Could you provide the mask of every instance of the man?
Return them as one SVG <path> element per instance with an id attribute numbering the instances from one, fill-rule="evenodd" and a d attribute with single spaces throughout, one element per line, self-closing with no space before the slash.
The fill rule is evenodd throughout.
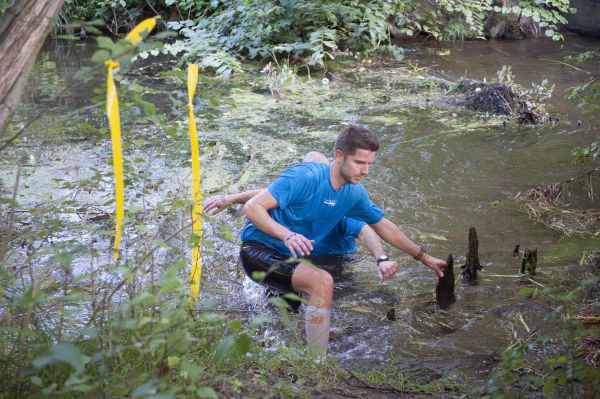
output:
<path id="1" fill-rule="evenodd" d="M 329 165 L 314 163 L 303 163 L 287 170 L 266 189 L 248 201 L 242 210 L 249 220 L 242 232 L 241 260 L 247 273 L 257 265 L 262 265 L 270 271 L 264 281 L 268 285 L 271 276 L 286 276 L 295 291 L 309 295 L 305 318 L 306 335 L 308 346 L 325 354 L 328 343 L 333 291 L 333 280 L 330 274 L 298 259 L 296 263 L 284 262 L 290 257 L 304 257 L 310 255 L 314 248 L 345 216 L 368 223 L 382 240 L 412 256 L 434 270 L 439 277 L 443 276 L 444 261 L 431 256 L 413 242 L 395 225 L 383 216 L 383 211 L 371 202 L 365 189 L 359 183 L 369 172 L 380 143 L 376 135 L 367 128 L 359 125 L 348 125 L 340 132 L 335 142 L 335 160 Z M 396 274 L 396 264 L 383 255 L 376 261 L 385 279 Z"/>
<path id="2" fill-rule="evenodd" d="M 319 266 L 332 263 L 337 264 L 343 261 L 343 257 L 333 258 L 329 256 L 347 255 L 353 253 L 356 249 L 355 237 L 360 239 L 375 259 L 386 256 L 379 238 L 371 228 L 364 222 L 345 217 L 330 231 L 327 236 L 313 246 L 311 261 Z M 222 195 L 209 197 L 203 205 L 203 209 L 205 213 L 212 211 L 212 215 L 216 215 L 233 204 L 244 204 L 264 189 L 257 189 L 235 194 Z M 397 270 L 397 262 L 391 262 L 386 269 L 381 265 L 378 269 L 380 281 L 393 276 Z M 327 158 L 319 152 L 310 152 L 305 155 L 302 162 L 311 162 L 328 164 Z M 282 284 L 274 284 L 272 277 L 270 287 L 276 288 L 283 293 L 288 293 L 294 291 L 289 282 L 289 278 L 285 277 Z M 253 270 L 257 272 L 266 270 Z"/>

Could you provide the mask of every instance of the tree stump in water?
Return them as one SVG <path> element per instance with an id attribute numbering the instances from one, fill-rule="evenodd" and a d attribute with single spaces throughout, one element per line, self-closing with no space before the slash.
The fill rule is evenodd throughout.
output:
<path id="1" fill-rule="evenodd" d="M 462 277 L 468 280 L 473 280 L 477 279 L 478 270 L 483 269 L 479 262 L 478 251 L 478 240 L 475 228 L 471 227 L 469 231 L 469 235 L 468 252 L 466 258 L 466 264 L 461 266 L 462 270 Z"/>
<path id="2" fill-rule="evenodd" d="M 523 274 L 527 273 L 533 276 L 536 274 L 537 260 L 537 248 L 533 249 L 535 250 L 526 249 L 523 257 L 521 269 L 521 273 Z"/>
<path id="3" fill-rule="evenodd" d="M 453 268 L 453 255 L 449 253 L 444 271 L 444 276 L 438 279 L 438 282 L 436 288 L 436 300 L 439 306 L 443 308 L 447 307 L 456 301 L 455 292 L 454 294 L 455 284 L 455 278 Z"/>

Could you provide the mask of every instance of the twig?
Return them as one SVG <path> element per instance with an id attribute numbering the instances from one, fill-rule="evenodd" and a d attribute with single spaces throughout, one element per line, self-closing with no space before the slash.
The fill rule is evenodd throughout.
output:
<path id="1" fill-rule="evenodd" d="M 526 279 L 535 284 L 541 287 L 541 288 L 545 288 L 545 286 L 539 283 L 528 277 L 526 277 Z"/>
<path id="2" fill-rule="evenodd" d="M 527 333 L 530 334 L 531 332 L 531 330 L 525 321 L 521 313 L 518 313 L 518 318 L 519 322 L 523 325 Z"/>
<path id="3" fill-rule="evenodd" d="M 9 244 L 12 240 L 12 236 L 14 224 L 15 208 L 16 202 L 16 198 L 18 190 L 19 182 L 24 162 L 24 160 L 20 158 L 18 165 L 12 196 L 12 200 L 9 218 L 7 229 L 7 234 L 4 238 L 2 242 L 2 246 L 0 250 L 0 262 L 3 262 L 8 251 Z"/>
<path id="4" fill-rule="evenodd" d="M 589 75 L 590 73 L 582 69 L 576 67 L 572 65 L 562 61 L 547 59 L 541 59 L 541 61 L 544 61 L 551 62 L 567 66 L 574 69 L 585 73 Z"/>

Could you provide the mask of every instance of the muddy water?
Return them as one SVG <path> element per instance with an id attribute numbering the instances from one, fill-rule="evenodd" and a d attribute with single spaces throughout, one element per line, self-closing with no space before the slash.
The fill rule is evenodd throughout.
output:
<path id="1" fill-rule="evenodd" d="M 347 62 L 330 83 L 304 77 L 281 87 L 281 95 L 272 96 L 262 78 L 244 78 L 227 84 L 228 95 L 238 105 L 208 112 L 202 104 L 198 106 L 199 125 L 205 150 L 203 157 L 204 192 L 215 193 L 261 187 L 277 176 L 277 172 L 300 160 L 305 151 L 316 150 L 329 155 L 337 131 L 343 123 L 366 123 L 380 135 L 384 142 L 371 174 L 363 183 L 389 219 L 401 225 L 409 236 L 440 258 L 452 253 L 464 261 L 469 227 L 475 226 L 479 234 L 480 258 L 484 268 L 476 285 L 457 282 L 457 303 L 442 310 L 432 297 L 436 281 L 432 272 L 392 249 L 387 252 L 400 263 L 400 273 L 394 280 L 380 285 L 372 259 L 361 249 L 355 262 L 342 272 L 336 288 L 330 353 L 346 365 L 357 367 L 386 363 L 428 379 L 448 372 L 478 380 L 498 361 L 498 353 L 509 344 L 515 330 L 521 337 L 525 332 L 519 314 L 530 328 L 553 329 L 553 323 L 544 320 L 549 305 L 538 299 L 524 299 L 519 292 L 525 286 L 568 284 L 581 251 L 599 247 L 597 240 L 565 238 L 528 218 L 513 201 L 514 194 L 532 187 L 563 180 L 581 172 L 585 167 L 571 165 L 570 148 L 598 139 L 598 118 L 585 116 L 562 98 L 563 90 L 587 75 L 560 63 L 564 56 L 600 46 L 600 42 L 568 37 L 564 44 L 537 41 L 461 43 L 454 46 L 405 43 L 411 63 L 429 68 L 429 73 L 452 80 L 464 75 L 470 78 L 492 78 L 502 65 L 511 64 L 517 81 L 525 85 L 547 79 L 558 85 L 550 107 L 560 120 L 557 125 L 534 128 L 504 125 L 502 118 L 488 118 L 447 105 L 444 89 L 424 72 L 399 65 L 364 65 Z M 88 46 L 49 45 L 37 66 L 13 129 L 42 109 L 48 110 L 19 143 L 1 156 L 5 186 L 12 183 L 16 160 L 24 155 L 28 160 L 20 190 L 19 205 L 25 209 L 53 199 L 70 197 L 79 205 L 94 205 L 110 213 L 111 180 L 107 177 L 92 190 L 59 189 L 53 179 L 59 178 L 72 182 L 90 178 L 97 172 L 109 172 L 110 148 L 107 134 L 89 133 L 80 123 L 101 126 L 106 120 L 92 109 L 52 126 L 65 113 L 87 104 L 93 88 L 103 83 L 100 74 L 87 84 L 73 75 L 91 54 Z M 128 203 L 151 212 L 165 199 L 165 193 L 185 198 L 189 189 L 189 155 L 186 144 L 186 125 L 178 114 L 186 112 L 183 101 L 179 110 L 159 104 L 177 133 L 172 137 L 152 124 L 133 124 L 132 119 L 124 118 L 125 140 L 138 143 L 126 150 L 126 158 L 143 160 L 131 167 L 140 178 L 129 187 Z M 237 259 L 238 243 L 223 239 L 219 225 L 229 225 L 236 236 L 244 222 L 239 210 L 232 210 L 205 224 L 206 239 L 213 242 L 213 250 L 205 256 L 202 298 L 242 315 L 275 315 L 260 288 L 241 274 Z M 524 248 L 537 247 L 540 255 L 536 284 L 518 276 L 519 260 L 511 256 L 515 243 Z M 274 345 L 295 337 L 293 330 L 272 322 L 262 331 L 262 338 Z M 171 90 L 176 97 L 185 90 L 184 84 L 159 77 L 133 76 L 158 89 Z M 110 244 L 105 238 L 94 239 L 94 246 L 107 254 L 101 260 L 110 263 Z M 575 189 L 570 199 L 579 206 L 597 206 Z M 131 231 L 124 241 L 125 251 L 135 248 L 135 232 Z M 70 237 L 90 246 L 92 236 L 75 233 Z M 179 253 L 185 253 L 185 235 L 172 243 Z M 84 255 L 76 258 L 75 266 L 84 270 L 90 262 Z M 71 216 L 72 222 L 80 228 L 88 222 Z M 395 308 L 396 321 L 385 318 L 390 308 Z M 301 326 L 300 316 L 292 316 L 292 326 Z"/>

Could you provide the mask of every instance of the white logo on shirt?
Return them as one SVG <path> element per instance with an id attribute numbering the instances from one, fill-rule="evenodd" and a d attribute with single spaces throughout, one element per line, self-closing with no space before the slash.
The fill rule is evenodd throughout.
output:
<path id="1" fill-rule="evenodd" d="M 328 199 L 324 201 L 324 204 L 331 206 L 335 206 L 336 204 L 336 200 Z"/>

